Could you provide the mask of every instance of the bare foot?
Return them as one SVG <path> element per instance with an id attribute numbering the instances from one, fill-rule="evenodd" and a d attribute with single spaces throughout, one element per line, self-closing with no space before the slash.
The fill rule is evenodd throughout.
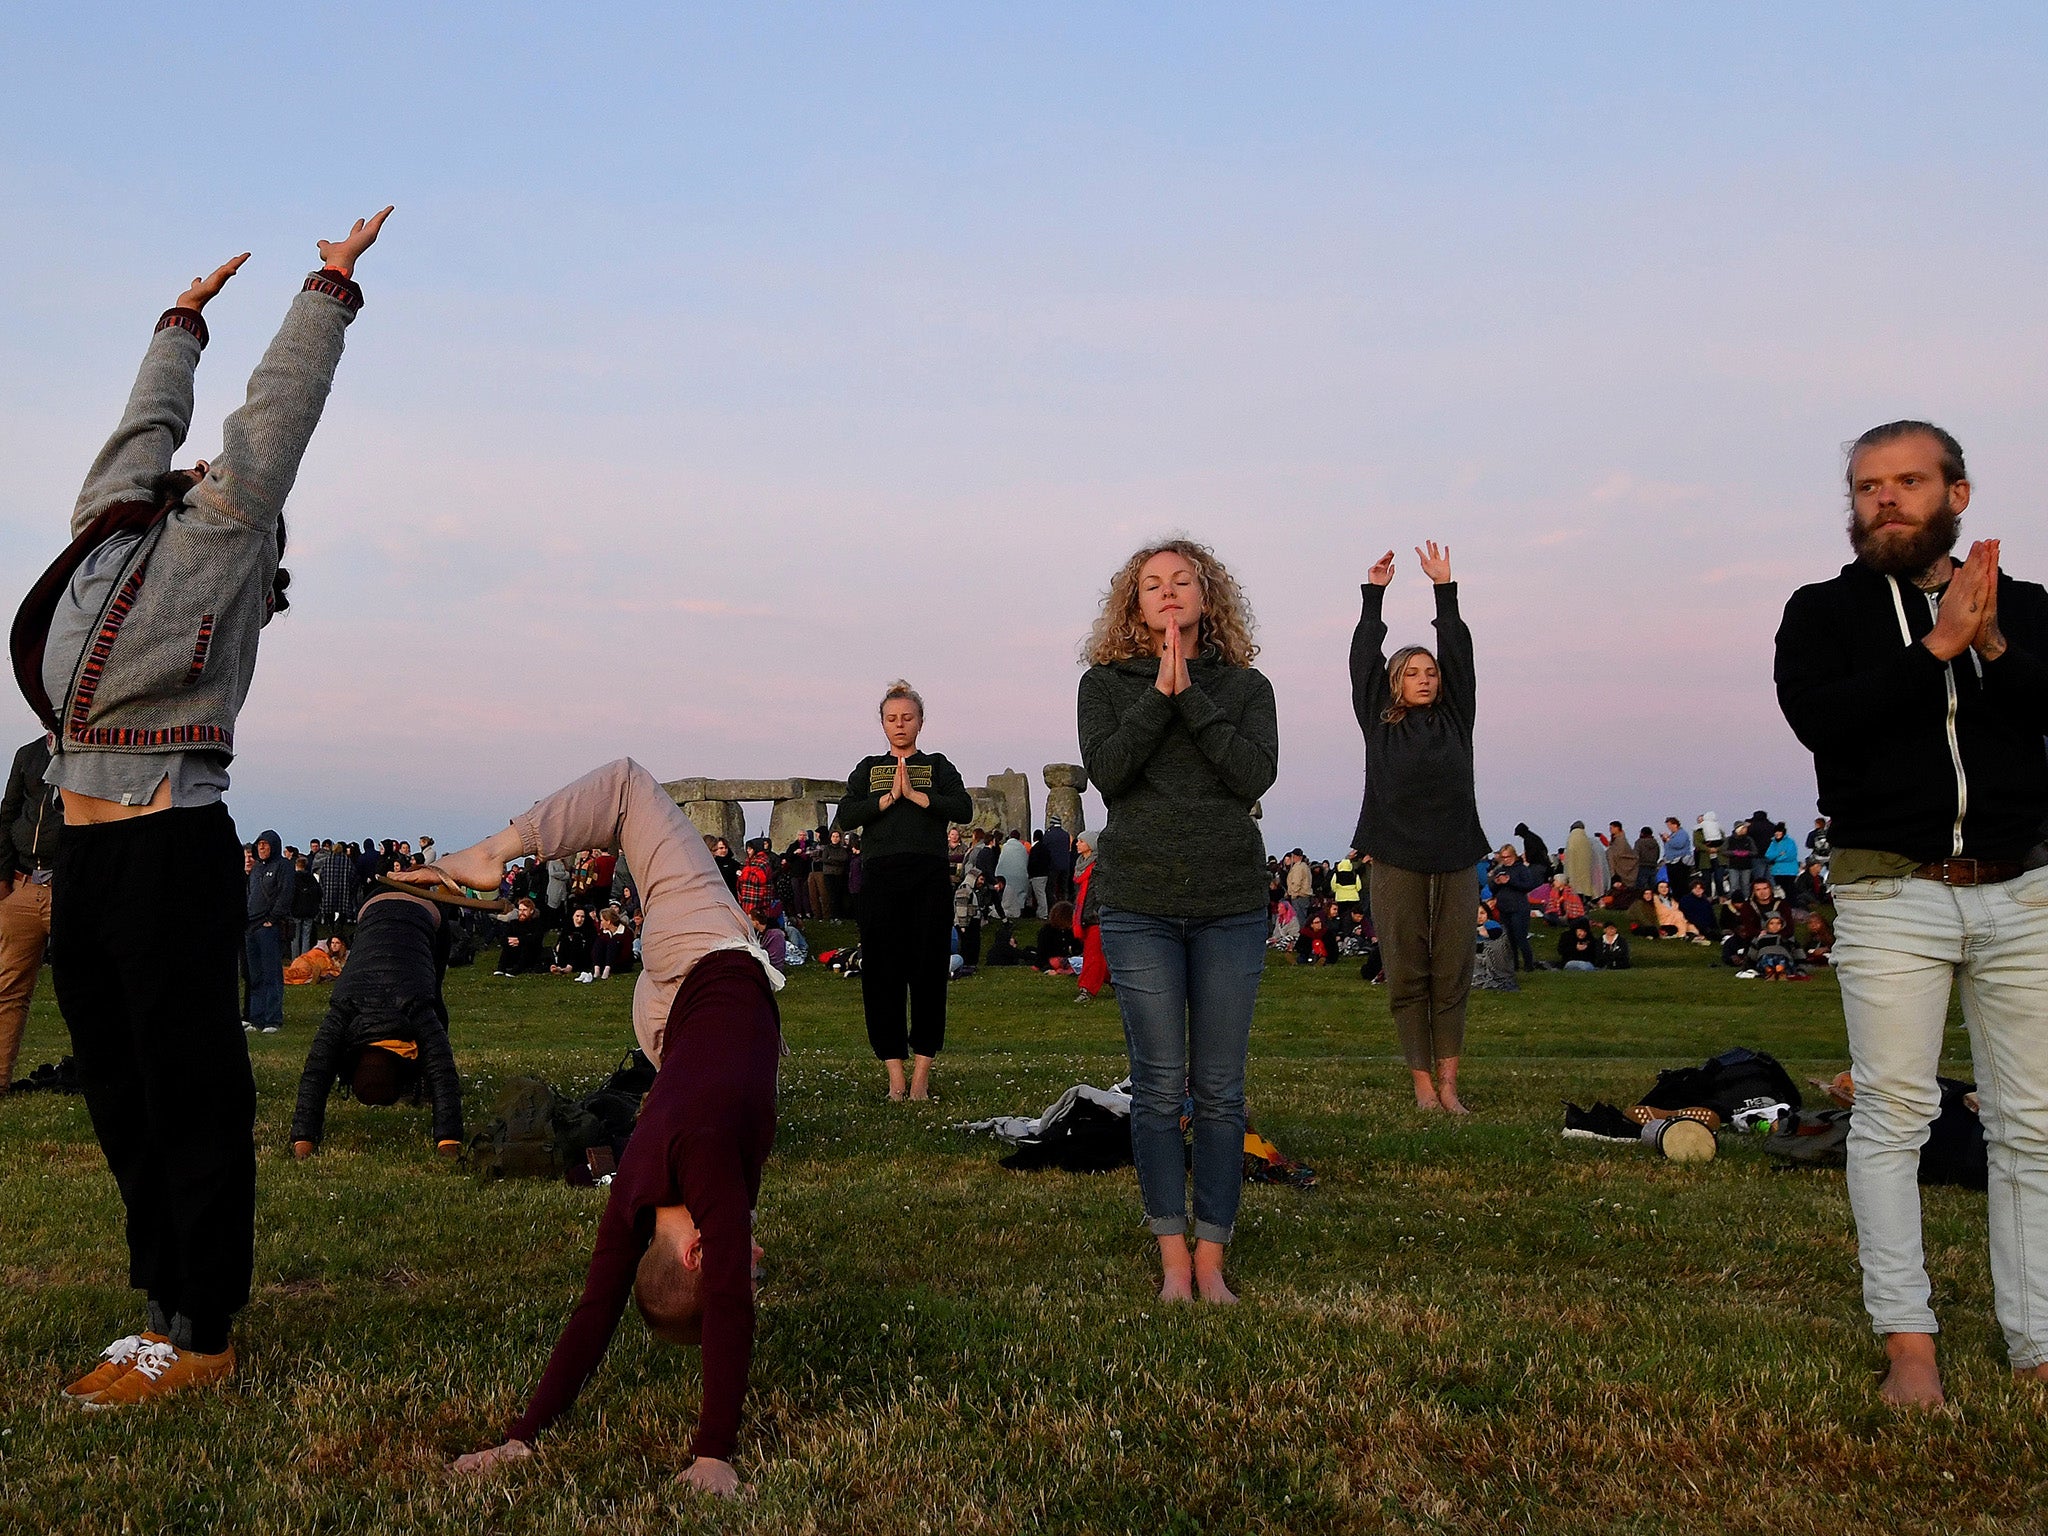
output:
<path id="1" fill-rule="evenodd" d="M 1200 1240 L 1196 1243 L 1193 1267 L 1196 1286 L 1203 1300 L 1214 1304 L 1234 1305 L 1238 1299 L 1225 1282 L 1223 1272 L 1225 1250 L 1222 1244 L 1207 1240 Z"/>
<path id="2" fill-rule="evenodd" d="M 2048 1385 L 2048 1362 L 2029 1368 L 2014 1368 L 2015 1381 Z"/>
<path id="3" fill-rule="evenodd" d="M 1440 1106 L 1452 1115 L 1468 1115 L 1472 1112 L 1459 1100 L 1454 1088 L 1447 1086 L 1440 1091 Z"/>
<path id="4" fill-rule="evenodd" d="M 1419 1110 L 1435 1110 L 1442 1107 L 1434 1080 L 1429 1072 L 1411 1069 L 1416 1105 Z"/>
<path id="5" fill-rule="evenodd" d="M 914 1058 L 913 1068 L 908 1095 L 912 1100 L 921 1101 L 930 1099 L 929 1081 L 933 1062 L 933 1057 L 919 1055 Z"/>
<path id="6" fill-rule="evenodd" d="M 1164 1302 L 1191 1302 L 1193 1298 L 1193 1266 L 1185 1238 L 1179 1235 L 1169 1235 L 1158 1238 L 1162 1265 L 1162 1283 L 1158 1298 Z"/>
<path id="7" fill-rule="evenodd" d="M 903 1065 L 900 1060 L 891 1059 L 884 1062 L 888 1080 L 888 1099 L 893 1102 L 900 1102 L 905 1098 L 906 1086 Z"/>
<path id="8" fill-rule="evenodd" d="M 1882 1400 L 1893 1406 L 1906 1407 L 1939 1406 L 1945 1403 L 1937 1361 L 1934 1335 L 1919 1333 L 1896 1333 L 1886 1337 L 1885 1347 L 1891 1366 L 1879 1392 Z"/>

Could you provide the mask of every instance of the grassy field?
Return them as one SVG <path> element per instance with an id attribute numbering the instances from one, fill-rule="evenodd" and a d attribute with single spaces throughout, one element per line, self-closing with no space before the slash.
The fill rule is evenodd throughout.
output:
<path id="1" fill-rule="evenodd" d="M 857 987 L 810 968 L 788 987 L 781 1130 L 759 1213 L 770 1265 L 741 1464 L 752 1499 L 710 1508 L 673 1488 L 697 1402 L 696 1357 L 654 1344 L 630 1314 L 601 1374 L 537 1459 L 488 1484 L 449 1482 L 450 1455 L 491 1442 L 531 1388 L 578 1284 L 602 1196 L 536 1181 L 483 1187 L 427 1154 L 425 1111 L 333 1105 L 324 1154 L 296 1165 L 283 1147 L 291 1092 L 322 998 L 294 988 L 284 1033 L 256 1041 L 261 1183 L 255 1299 L 239 1323 L 244 1366 L 230 1391 L 131 1416 L 67 1411 L 56 1389 L 139 1314 L 125 1286 L 117 1204 L 79 1100 L 36 1094 L 0 1101 L 0 1529 L 75 1532 L 1231 1531 L 2011 1531 L 2040 1529 L 2048 1403 L 2011 1382 L 1991 1311 L 1981 1194 L 1928 1191 L 1929 1244 L 1953 1407 L 1930 1415 L 1882 1411 L 1840 1175 L 1777 1173 L 1746 1143 L 1703 1168 L 1558 1137 L 1561 1099 L 1633 1101 L 1657 1070 L 1743 1043 L 1775 1052 L 1799 1075 L 1846 1065 L 1835 985 L 1751 985 L 1667 945 L 1626 975 L 1535 977 L 1521 995 L 1474 999 L 1462 1124 L 1415 1113 L 1380 995 L 1351 972 L 1270 967 L 1254 1033 L 1250 1102 L 1258 1126 L 1322 1175 L 1317 1189 L 1248 1188 L 1231 1265 L 1243 1307 L 1162 1310 L 1132 1175 L 1008 1174 L 988 1141 L 947 1130 L 949 1121 L 1040 1109 L 1075 1080 L 1106 1084 L 1124 1072 L 1114 1003 L 1075 1006 L 1066 982 L 999 972 L 956 985 L 935 1106 L 887 1105 L 859 1023 Z M 630 1043 L 626 982 L 590 985 L 454 974 L 448 994 L 474 1126 L 506 1077 L 533 1072 L 567 1088 L 594 1085 Z M 63 1049 L 44 981 L 22 1070 Z"/>

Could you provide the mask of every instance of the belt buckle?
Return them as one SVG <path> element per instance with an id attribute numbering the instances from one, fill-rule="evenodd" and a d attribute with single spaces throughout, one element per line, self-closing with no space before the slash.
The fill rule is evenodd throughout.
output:
<path id="1" fill-rule="evenodd" d="M 1980 861 L 1974 858 L 1956 857 L 1944 860 L 1944 881 L 1952 886 L 1959 885 L 1973 887 L 1981 883 L 1979 877 Z M 1967 866 L 1966 874 L 1960 866 Z"/>

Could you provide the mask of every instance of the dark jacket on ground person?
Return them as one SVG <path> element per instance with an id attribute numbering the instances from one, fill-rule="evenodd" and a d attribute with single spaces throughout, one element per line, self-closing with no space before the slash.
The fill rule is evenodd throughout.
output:
<path id="1" fill-rule="evenodd" d="M 1352 642 L 1350 664 L 1354 711 L 1366 741 L 1366 782 L 1362 810 L 1351 845 L 1374 859 L 1418 873 L 1446 873 L 1474 866 L 1490 849 L 1477 815 L 1472 733 L 1476 711 L 1474 656 L 1470 634 L 1459 615 L 1455 582 L 1434 586 L 1440 690 L 1434 705 L 1409 710 L 1393 723 L 1381 718 L 1391 703 L 1382 609 L 1386 588 L 1367 582 L 1363 587 L 1363 612 Z"/>
<path id="2" fill-rule="evenodd" d="M 1829 581 L 1801 588 L 1788 600 L 1777 636 L 1775 674 L 1780 705 L 1795 734 L 1814 754 L 1820 810 L 1829 817 L 1833 850 L 1877 850 L 1924 863 L 1955 856 L 2019 863 L 2040 840 L 2048 812 L 2048 764 L 2042 738 L 2048 731 L 2048 589 L 2000 574 L 1997 591 L 1998 623 L 2008 648 L 1993 662 L 1969 649 L 1946 664 L 1919 642 L 1935 625 L 1935 596 L 1855 561 Z"/>
<path id="3" fill-rule="evenodd" d="M 1604 934 L 1594 936 L 1592 951 L 1589 957 L 1597 968 L 1605 970 L 1617 970 L 1631 968 L 1629 943 L 1626 935 L 1618 933 L 1613 943 L 1607 943 Z"/>
<path id="4" fill-rule="evenodd" d="M 1084 767 L 1108 806 L 1108 819 L 1098 842 L 1094 888 L 1101 905 L 1132 912 L 1183 918 L 1223 917 L 1259 910 L 1266 904 L 1265 848 L 1252 808 L 1277 777 L 1278 725 L 1272 685 L 1256 668 L 1232 666 L 1211 652 L 1188 661 L 1189 688 L 1170 697 L 1157 690 L 1159 663 L 1155 657 L 1139 657 L 1089 667 L 1078 685 L 1077 720 Z"/>
<path id="5" fill-rule="evenodd" d="M 1714 901 L 1705 895 L 1695 895 L 1688 889 L 1676 897 L 1681 912 L 1700 934 L 1710 938 L 1719 937 L 1721 926 Z"/>
<path id="6" fill-rule="evenodd" d="M 17 750 L 0 803 L 0 878 L 19 878 L 53 866 L 64 826 L 60 793 L 45 780 L 51 756 L 46 737 L 40 736 Z"/>
<path id="7" fill-rule="evenodd" d="M 549 920 L 545 913 L 537 911 L 531 919 L 514 918 L 504 924 L 498 969 L 511 975 L 546 970 L 550 952 L 544 943 Z M 515 937 L 519 943 L 510 943 Z"/>
<path id="8" fill-rule="evenodd" d="M 384 1041 L 416 1046 L 417 1068 L 433 1104 L 433 1139 L 460 1142 L 463 1132 L 460 1079 L 450 1046 L 441 989 L 450 943 L 449 924 L 413 901 L 394 899 L 367 904 L 345 967 L 335 982 L 326 1015 L 310 1049 L 298 1089 L 290 1139 L 320 1143 L 324 1130 L 325 1106 L 336 1077 L 349 1078 L 362 1051 Z"/>
<path id="9" fill-rule="evenodd" d="M 897 760 L 891 753 L 863 758 L 847 778 L 847 798 L 838 805 L 833 825 L 842 832 L 861 829 L 861 852 L 865 862 L 900 854 L 929 855 L 943 860 L 948 855 L 948 826 L 973 820 L 973 802 L 957 769 L 943 755 L 913 751 L 906 760 L 911 787 L 930 798 L 928 809 L 906 800 L 895 802 L 885 811 L 879 805 L 895 781 Z M 842 879 L 845 875 L 847 856 L 842 842 L 837 866 Z M 832 865 L 828 849 L 827 872 Z"/>
<path id="10" fill-rule="evenodd" d="M 1551 851 L 1543 838 L 1524 823 L 1517 823 L 1514 834 L 1522 840 L 1524 861 L 1541 875 L 1547 878 L 1552 866 Z"/>
<path id="11" fill-rule="evenodd" d="M 562 926 L 558 933 L 553 953 L 553 964 L 581 973 L 592 968 L 592 947 L 597 928 L 592 921 L 577 925 L 572 918 Z"/>
<path id="12" fill-rule="evenodd" d="M 259 857 L 247 876 L 246 925 L 252 929 L 266 922 L 282 923 L 291 921 L 293 908 L 294 872 L 282 856 L 277 832 L 267 829 L 258 838 L 257 843 L 268 843 L 272 851 L 268 859 Z"/>
<path id="13" fill-rule="evenodd" d="M 1589 926 L 1581 922 L 1566 928 L 1559 936 L 1557 950 L 1559 964 L 1563 965 L 1575 961 L 1596 962 L 1594 951 L 1598 943 Z"/>

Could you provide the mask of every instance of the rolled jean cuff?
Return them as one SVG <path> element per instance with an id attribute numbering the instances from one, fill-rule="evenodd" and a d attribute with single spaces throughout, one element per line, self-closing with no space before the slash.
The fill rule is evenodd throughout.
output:
<path id="1" fill-rule="evenodd" d="M 1231 1242 L 1234 1232 L 1234 1227 L 1226 1227 L 1198 1219 L 1194 1226 L 1194 1235 L 1197 1241 L 1206 1241 L 1226 1245 Z"/>
<path id="2" fill-rule="evenodd" d="M 1940 1329 L 1935 1314 L 1930 1310 L 1924 1310 L 1917 1315 L 1902 1315 L 1881 1320 L 1872 1314 L 1873 1333 L 1881 1339 L 1897 1333 L 1939 1335 Z"/>
<path id="3" fill-rule="evenodd" d="M 1187 1232 L 1188 1223 L 1185 1214 L 1147 1218 L 1147 1226 L 1153 1235 L 1160 1237 L 1183 1235 Z"/>

